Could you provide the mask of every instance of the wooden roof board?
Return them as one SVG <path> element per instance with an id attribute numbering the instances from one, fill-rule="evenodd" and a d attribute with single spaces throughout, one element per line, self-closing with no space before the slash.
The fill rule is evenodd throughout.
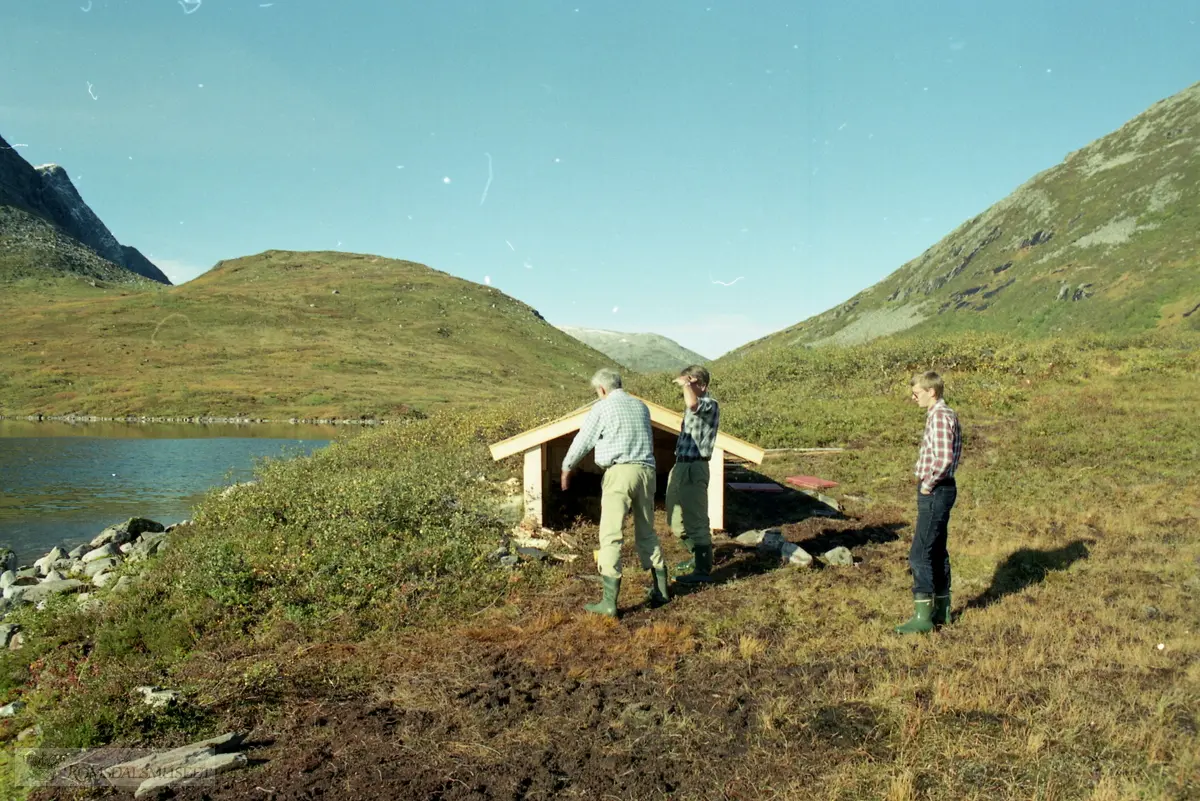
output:
<path id="1" fill-rule="evenodd" d="M 491 445 L 490 450 L 495 461 L 524 452 L 543 443 L 548 442 L 579 430 L 587 414 L 596 400 L 555 420 Z M 726 453 L 756 464 L 761 464 L 765 454 L 763 449 L 750 443 L 722 432 L 718 432 L 716 447 L 723 449 Z M 684 416 L 667 408 L 633 395 L 648 406 L 652 425 L 663 430 L 678 432 Z"/>

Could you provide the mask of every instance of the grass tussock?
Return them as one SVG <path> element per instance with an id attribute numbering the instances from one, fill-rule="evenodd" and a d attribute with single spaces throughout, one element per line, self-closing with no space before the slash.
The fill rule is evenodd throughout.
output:
<path id="1" fill-rule="evenodd" d="M 577 613 L 598 587 L 577 580 L 591 565 L 502 571 L 483 559 L 502 531 L 489 512 L 490 487 L 516 466 L 490 464 L 484 446 L 566 408 L 412 422 L 340 443 L 309 458 L 263 464 L 258 484 L 204 502 L 194 528 L 153 565 L 143 585 L 102 612 L 81 614 L 66 606 L 20 613 L 29 645 L 0 656 L 3 700 L 24 697 L 28 712 L 0 726 L 6 738 L 37 717 L 47 745 L 89 745 L 115 740 L 178 740 L 234 723 L 284 727 L 296 699 L 384 702 L 400 722 L 374 749 L 398 743 L 427 755 L 410 776 L 450 776 L 500 796 L 516 787 L 544 787 L 527 797 L 584 796 L 605 785 L 616 797 L 894 799 L 1185 799 L 1200 796 L 1200 490 L 1195 480 L 1194 398 L 1200 397 L 1199 349 L 1188 339 L 1099 339 L 1035 343 L 970 337 L 936 342 L 883 343 L 842 351 L 780 351 L 718 365 L 716 387 L 727 430 L 770 447 L 847 446 L 839 455 L 772 453 L 758 471 L 774 479 L 802 471 L 837 480 L 847 519 L 770 519 L 771 511 L 730 493 L 730 527 L 773 522 L 804 547 L 847 541 L 861 561 L 853 567 L 804 570 L 767 566 L 718 539 L 718 584 L 652 612 L 641 607 L 639 571 L 628 571 L 619 625 Z M 905 564 L 913 507 L 911 470 L 923 416 L 907 399 L 908 377 L 927 366 L 942 370 L 966 431 L 959 500 L 951 525 L 956 622 L 931 636 L 904 640 L 890 630 L 912 610 Z M 147 713 L 128 702 L 129 686 L 165 683 L 187 692 L 187 712 Z M 634 380 L 634 391 L 674 407 L 679 401 L 661 376 Z M 670 559 L 681 554 L 659 520 Z"/>

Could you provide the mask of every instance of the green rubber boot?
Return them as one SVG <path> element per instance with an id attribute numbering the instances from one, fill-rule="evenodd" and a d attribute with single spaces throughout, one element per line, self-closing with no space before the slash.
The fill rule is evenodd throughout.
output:
<path id="1" fill-rule="evenodd" d="M 597 603 L 584 605 L 586 611 L 615 618 L 617 617 L 617 603 L 622 579 L 605 576 L 601 576 L 603 587 L 603 598 Z"/>
<path id="2" fill-rule="evenodd" d="M 713 561 L 713 550 L 712 545 L 706 546 L 696 546 L 694 553 L 695 563 L 691 572 L 677 577 L 677 581 L 684 584 L 695 584 L 708 583 L 712 582 L 711 573 Z"/>
<path id="3" fill-rule="evenodd" d="M 934 595 L 933 600 L 932 622 L 935 626 L 949 624 L 952 622 L 951 609 L 951 595 L 948 590 L 945 594 L 939 595 Z"/>
<path id="4" fill-rule="evenodd" d="M 668 570 L 665 566 L 664 568 L 651 570 L 652 585 L 647 597 L 650 608 L 658 608 L 668 603 L 670 599 Z"/>
<path id="5" fill-rule="evenodd" d="M 899 634 L 926 633 L 932 631 L 934 627 L 932 620 L 933 595 L 918 592 L 914 597 L 914 616 L 907 621 L 895 627 L 895 632 Z"/>
<path id="6" fill-rule="evenodd" d="M 677 576 L 684 573 L 689 573 L 693 571 L 695 567 L 695 546 L 686 535 L 680 539 L 681 544 L 686 548 L 691 555 L 688 559 L 679 563 L 674 567 L 674 571 Z"/>

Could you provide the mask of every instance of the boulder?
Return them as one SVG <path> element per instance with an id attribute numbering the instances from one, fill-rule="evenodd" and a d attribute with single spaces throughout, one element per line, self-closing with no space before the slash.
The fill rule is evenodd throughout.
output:
<path id="1" fill-rule="evenodd" d="M 836 512 L 842 512 L 842 506 L 837 499 L 825 494 L 817 493 L 816 496 L 817 500 L 829 507 Z"/>
<path id="2" fill-rule="evenodd" d="M 83 555 L 81 561 L 86 564 L 99 560 L 118 557 L 121 553 L 118 547 L 111 543 L 108 543 L 89 551 Z"/>
<path id="3" fill-rule="evenodd" d="M 191 763 L 180 771 L 173 771 L 165 775 L 148 778 L 140 784 L 134 794 L 135 798 L 143 797 L 162 788 L 188 785 L 193 783 L 210 781 L 212 776 L 247 766 L 248 760 L 244 753 L 230 753 L 228 754 L 215 754 Z"/>
<path id="4" fill-rule="evenodd" d="M 520 548 L 527 548 L 546 549 L 550 547 L 550 540 L 541 538 L 535 538 L 520 536 L 514 536 L 512 540 L 513 544 Z"/>
<path id="5" fill-rule="evenodd" d="M 18 565 L 18 559 L 16 553 L 10 548 L 5 547 L 0 549 L 0 571 L 15 571 Z"/>
<path id="6" fill-rule="evenodd" d="M 154 521 L 142 518 L 131 518 L 123 523 L 108 527 L 93 539 L 90 544 L 93 549 L 107 544 L 117 546 L 133 540 L 145 532 L 164 532 L 164 526 Z"/>
<path id="7" fill-rule="evenodd" d="M 19 626 L 15 624 L 0 624 L 0 648 L 7 648 L 14 634 L 19 630 Z"/>
<path id="8" fill-rule="evenodd" d="M 159 552 L 165 544 L 166 534 L 149 534 L 144 536 L 135 543 L 132 546 L 126 554 L 129 561 L 134 562 L 141 561 Z"/>
<path id="9" fill-rule="evenodd" d="M 168 785 L 175 786 L 211 778 L 214 774 L 246 765 L 246 755 L 234 751 L 244 739 L 244 734 L 229 733 L 167 751 L 156 752 L 144 757 L 104 768 L 101 773 L 111 784 L 125 786 L 138 785 L 134 797 L 141 797 Z"/>
<path id="10" fill-rule="evenodd" d="M 92 577 L 92 584 L 97 587 L 104 587 L 116 578 L 116 574 L 110 570 L 103 570 Z"/>
<path id="11" fill-rule="evenodd" d="M 541 561 L 547 559 L 549 555 L 548 552 L 539 548 L 529 547 L 517 547 L 517 554 L 523 558 L 535 561 Z"/>
<path id="12" fill-rule="evenodd" d="M 849 549 L 843 546 L 838 546 L 824 553 L 821 558 L 826 565 L 833 566 L 850 566 L 854 564 L 853 556 Z"/>
<path id="13" fill-rule="evenodd" d="M 178 691 L 166 689 L 155 686 L 139 686 L 134 689 L 134 693 L 140 693 L 143 697 L 143 703 L 155 708 L 161 708 L 175 703 L 180 699 L 181 695 Z"/>
<path id="14" fill-rule="evenodd" d="M 58 570 L 51 570 L 46 576 L 44 580 L 47 581 L 61 581 L 66 579 L 66 576 Z"/>
<path id="15" fill-rule="evenodd" d="M 83 575 L 90 579 L 92 579 L 100 573 L 114 569 L 119 563 L 119 559 L 111 558 L 99 559 L 85 564 L 83 570 Z"/>
<path id="16" fill-rule="evenodd" d="M 35 586 L 23 587 L 13 587 L 6 591 L 12 590 L 14 594 L 10 599 L 15 603 L 31 603 L 36 604 L 54 596 L 73 592 L 84 586 L 83 582 L 76 579 L 65 579 L 54 581 L 46 580 Z"/>
<path id="17" fill-rule="evenodd" d="M 37 579 L 41 577 L 37 569 L 32 567 L 17 569 L 16 575 L 18 579 L 25 578 L 30 578 Z"/>
<path id="18" fill-rule="evenodd" d="M 83 544 L 71 549 L 68 553 L 68 557 L 74 560 L 80 559 L 84 553 L 91 549 L 89 544 Z"/>
<path id="19" fill-rule="evenodd" d="M 10 569 L 6 569 L 3 573 L 0 573 L 0 590 L 8 587 L 15 583 L 16 579 L 16 572 Z"/>
<path id="20" fill-rule="evenodd" d="M 783 560 L 790 564 L 798 566 L 807 567 L 813 565 L 813 556 L 806 551 L 793 543 L 788 542 L 783 545 L 781 549 L 781 556 Z"/>
<path id="21" fill-rule="evenodd" d="M 764 536 L 758 544 L 757 548 L 760 553 L 771 554 L 779 554 L 782 550 L 783 546 L 786 542 L 780 529 L 769 529 L 764 532 Z"/>
<path id="22" fill-rule="evenodd" d="M 748 530 L 734 537 L 734 541 L 742 545 L 756 547 L 762 543 L 768 531 L 779 532 L 778 529 L 760 529 L 756 530 Z"/>
<path id="23" fill-rule="evenodd" d="M 52 550 L 34 563 L 34 567 L 40 574 L 45 575 L 54 569 L 54 564 L 58 561 L 66 557 L 66 551 L 59 546 L 55 546 Z"/>
<path id="24" fill-rule="evenodd" d="M 89 546 L 89 550 L 111 544 L 117 546 L 133 539 L 133 536 L 128 533 L 128 529 L 123 527 L 123 523 L 115 526 L 111 526 L 105 529 L 90 541 Z"/>
<path id="25" fill-rule="evenodd" d="M 3 589 L 2 593 L 2 597 L 13 601 L 13 605 L 20 603 L 19 599 L 25 591 L 39 584 L 38 580 L 25 577 L 18 579 L 13 583 Z"/>
<path id="26" fill-rule="evenodd" d="M 0 708 L 0 717 L 13 717 L 21 711 L 25 706 L 24 702 L 18 700 L 10 703 Z"/>

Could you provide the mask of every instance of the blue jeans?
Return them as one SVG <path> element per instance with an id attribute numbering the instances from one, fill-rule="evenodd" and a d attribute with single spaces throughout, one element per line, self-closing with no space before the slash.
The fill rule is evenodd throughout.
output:
<path id="1" fill-rule="evenodd" d="M 929 495 L 922 495 L 918 484 L 917 504 L 918 512 L 914 535 L 910 551 L 909 562 L 914 579 L 913 594 L 941 595 L 949 592 L 951 585 L 951 569 L 947 546 L 949 516 L 958 494 L 954 479 L 948 479 L 934 487 Z"/>

